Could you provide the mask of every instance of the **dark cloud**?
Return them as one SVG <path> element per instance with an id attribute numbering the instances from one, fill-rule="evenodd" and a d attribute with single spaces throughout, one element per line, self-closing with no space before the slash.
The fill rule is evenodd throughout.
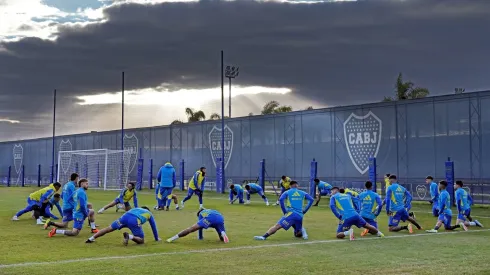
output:
<path id="1" fill-rule="evenodd" d="M 307 98 L 330 105 L 347 104 L 378 100 L 393 91 L 393 83 L 398 72 L 402 71 L 418 85 L 427 87 L 435 93 L 451 93 L 454 87 L 464 87 L 468 90 L 488 88 L 488 72 L 490 68 L 490 36 L 486 35 L 490 21 L 490 1 L 452 1 L 412 0 L 408 1 L 369 1 L 310 4 L 261 3 L 249 1 L 222 2 L 218 1 L 202 1 L 198 3 L 168 3 L 156 5 L 129 4 L 111 7 L 105 10 L 107 22 L 85 26 L 59 27 L 59 38 L 55 41 L 46 41 L 36 38 L 26 38 L 16 42 L 0 44 L 0 62 L 0 96 L 8 98 L 0 102 L 0 117 L 7 116 L 12 119 L 33 121 L 52 107 L 51 94 L 54 87 L 62 91 L 59 103 L 67 109 L 75 103 L 74 96 L 120 90 L 120 71 L 127 71 L 127 89 L 153 87 L 165 82 L 172 87 L 207 88 L 219 85 L 220 50 L 224 50 L 226 61 L 240 66 L 241 72 L 237 83 L 241 85 L 284 86 L 294 88 L 296 92 Z"/>

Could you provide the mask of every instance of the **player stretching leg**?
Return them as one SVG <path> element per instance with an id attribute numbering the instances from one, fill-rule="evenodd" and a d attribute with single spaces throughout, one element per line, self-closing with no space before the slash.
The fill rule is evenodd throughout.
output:
<path id="1" fill-rule="evenodd" d="M 167 197 L 166 206 L 165 204 L 166 209 L 164 210 L 169 211 L 169 208 L 172 201 L 173 201 L 175 205 L 175 209 L 178 210 L 179 210 L 179 206 L 177 196 L 175 194 L 171 194 Z"/>
<path id="2" fill-rule="evenodd" d="M 188 200 L 195 194 L 198 196 L 201 210 L 203 207 L 203 201 L 202 197 L 203 195 L 203 191 L 206 179 L 205 176 L 206 172 L 206 168 L 205 167 L 201 167 L 193 176 L 189 182 L 188 191 L 188 192 L 187 196 L 183 199 L 181 203 L 181 207 L 184 208 L 184 203 Z"/>
<path id="3" fill-rule="evenodd" d="M 70 181 L 69 181 L 63 186 L 63 190 L 61 196 L 63 201 L 62 210 L 62 214 L 63 218 L 61 223 L 55 223 L 48 219 L 44 225 L 44 229 L 48 229 L 49 226 L 54 226 L 58 228 L 67 228 L 69 222 L 73 220 L 73 211 L 75 207 L 75 201 L 73 196 L 76 191 L 76 186 L 79 180 L 79 175 L 76 173 L 72 173 L 70 177 Z"/>
<path id="4" fill-rule="evenodd" d="M 242 204 L 244 203 L 243 196 L 243 187 L 237 184 L 233 184 L 228 188 L 230 188 L 229 197 L 229 203 L 232 204 L 238 199 L 239 199 L 239 203 Z M 235 200 L 234 197 L 234 196 L 236 196 Z"/>
<path id="5" fill-rule="evenodd" d="M 92 229 L 91 230 L 92 233 L 97 233 L 98 231 L 96 228 L 94 217 L 94 211 L 88 207 L 86 190 L 88 189 L 89 183 L 87 179 L 82 179 L 78 183 L 79 187 L 73 196 L 75 201 L 75 206 L 73 214 L 74 220 L 74 225 L 72 231 L 53 228 L 48 234 L 49 237 L 52 237 L 57 234 L 60 234 L 68 236 L 77 236 L 83 227 L 84 221 L 88 218 Z"/>
<path id="6" fill-rule="evenodd" d="M 458 213 L 457 224 L 462 224 L 466 226 L 471 226 L 484 227 L 478 220 L 472 220 L 471 215 L 471 206 L 473 203 L 472 197 L 468 193 L 467 191 L 463 189 L 463 182 L 459 180 L 454 184 L 455 193 L 456 197 L 456 202 Z"/>
<path id="7" fill-rule="evenodd" d="M 14 221 L 18 221 L 20 216 L 28 212 L 39 210 L 43 203 L 47 203 L 52 196 L 61 188 L 61 184 L 58 182 L 53 183 L 49 185 L 49 186 L 34 192 L 29 195 L 27 199 L 27 206 L 15 214 L 12 219 Z M 37 224 L 43 224 L 42 219 L 39 217 L 37 220 Z"/>
<path id="8" fill-rule="evenodd" d="M 98 214 L 101 214 L 106 210 L 112 207 L 116 206 L 116 212 L 120 209 L 125 209 L 123 210 L 128 211 L 132 208 L 129 202 L 132 198 L 135 207 L 138 207 L 138 203 L 137 194 L 135 188 L 135 183 L 133 182 L 129 182 L 124 189 L 122 189 L 118 197 L 113 201 L 102 208 L 98 211 Z M 125 206 L 121 207 L 120 208 L 119 204 L 123 204 Z"/>
<path id="9" fill-rule="evenodd" d="M 123 243 L 125 246 L 128 245 L 129 240 L 131 240 L 138 244 L 144 244 L 144 233 L 142 227 L 143 223 L 144 224 L 148 221 L 151 227 L 155 240 L 156 241 L 162 241 L 158 236 L 157 226 L 155 222 L 154 217 L 147 207 L 143 207 L 139 208 L 135 208 L 130 210 L 122 215 L 118 220 L 114 221 L 111 225 L 107 227 L 102 229 L 94 235 L 88 239 L 87 239 L 86 243 L 92 243 L 98 238 L 103 236 L 116 230 L 120 230 L 124 228 L 128 228 L 132 234 L 125 232 L 123 234 Z"/>
<path id="10" fill-rule="evenodd" d="M 249 183 L 245 185 L 247 200 L 245 204 L 250 204 L 250 198 L 251 194 L 256 194 L 260 195 L 268 207 L 269 205 L 269 203 L 267 198 L 265 195 L 263 190 L 261 186 L 256 184 L 257 183 Z"/>
<path id="11" fill-rule="evenodd" d="M 432 205 L 432 214 L 434 217 L 438 217 L 439 213 L 438 205 L 439 197 L 439 190 L 438 185 L 434 180 L 432 176 L 427 176 L 426 179 L 426 183 L 429 184 L 430 184 L 430 192 L 431 200 L 429 201 Z"/>
<path id="12" fill-rule="evenodd" d="M 408 190 L 398 184 L 396 175 L 390 175 L 389 179 L 391 184 L 388 188 L 386 196 L 386 211 L 389 218 L 389 231 L 393 232 L 397 232 L 403 230 L 408 230 L 411 234 L 413 231 L 412 224 L 416 226 L 420 231 L 422 228 L 416 221 L 413 217 L 410 217 L 407 209 L 411 208 L 412 197 Z M 410 223 L 406 226 L 399 226 L 400 221 L 404 222 L 408 220 Z"/>
<path id="13" fill-rule="evenodd" d="M 193 232 L 198 231 L 198 239 L 201 240 L 203 239 L 203 229 L 214 228 L 216 231 L 221 241 L 228 244 L 229 239 L 226 233 L 224 223 L 224 219 L 223 215 L 219 212 L 215 210 L 207 209 L 200 209 L 197 214 L 198 219 L 197 223 L 188 228 L 183 230 L 176 235 L 166 240 L 168 243 L 172 242 L 180 238 L 184 237 Z"/>
<path id="14" fill-rule="evenodd" d="M 262 236 L 255 236 L 254 240 L 266 240 L 270 236 L 276 233 L 280 229 L 282 228 L 287 231 L 292 226 L 294 230 L 294 236 L 300 238 L 307 240 L 308 236 L 306 230 L 303 226 L 303 215 L 308 212 L 314 201 L 312 197 L 304 191 L 297 189 L 298 185 L 296 181 L 290 181 L 290 189 L 284 192 L 280 197 L 279 202 L 284 216 Z M 303 203 L 305 199 L 309 201 L 307 205 L 303 210 Z M 285 201 L 287 201 L 287 206 L 285 206 Z"/>
<path id="15" fill-rule="evenodd" d="M 283 195 L 282 194 L 290 189 L 291 178 L 288 177 L 284 175 L 281 178 L 280 182 L 281 188 L 281 192 L 279 196 L 279 197 Z M 279 198 L 276 203 L 273 205 L 279 205 Z"/>
<path id="16" fill-rule="evenodd" d="M 322 196 L 326 196 L 330 194 L 330 190 L 332 189 L 332 185 L 329 184 L 323 181 L 321 181 L 318 179 L 314 179 L 315 185 L 317 186 L 318 190 L 317 200 L 316 203 L 312 206 L 318 206 Z"/>
<path id="17" fill-rule="evenodd" d="M 40 210 L 35 211 L 33 215 L 37 219 L 40 217 L 44 217 L 50 219 L 58 220 L 59 218 L 52 213 L 50 212 L 53 208 L 53 206 L 56 206 L 61 216 L 62 214 L 62 210 L 60 205 L 59 202 L 61 198 L 60 194 L 56 193 L 49 201 L 48 203 L 43 203 L 43 204 L 40 209 Z"/>
<path id="18" fill-rule="evenodd" d="M 382 201 L 380 196 L 376 193 L 372 191 L 373 185 L 371 181 L 367 181 L 365 184 L 366 191 L 362 192 L 359 196 L 360 204 L 360 214 L 363 219 L 369 224 L 378 230 L 377 218 L 380 213 L 382 209 Z M 369 229 L 365 229 L 361 234 L 361 236 L 365 236 L 369 233 Z"/>

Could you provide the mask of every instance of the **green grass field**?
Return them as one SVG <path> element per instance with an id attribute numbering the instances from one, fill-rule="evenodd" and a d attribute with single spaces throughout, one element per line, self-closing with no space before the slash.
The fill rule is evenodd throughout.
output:
<path id="1" fill-rule="evenodd" d="M 122 244 L 122 232 L 116 231 L 96 240 L 92 245 L 83 243 L 91 234 L 87 226 L 78 237 L 55 236 L 49 239 L 46 232 L 27 213 L 16 222 L 10 221 L 15 212 L 24 207 L 27 195 L 35 189 L 29 188 L 1 188 L 0 189 L 0 274 L 116 274 L 155 274 L 159 273 L 182 274 L 385 274 L 490 274 L 490 229 L 470 228 L 469 232 L 441 232 L 433 235 L 420 231 L 413 233 L 387 233 L 387 218 L 383 211 L 379 219 L 380 228 L 385 234 L 386 238 L 360 237 L 361 229 L 355 229 L 357 241 L 335 240 L 337 222 L 327 205 L 329 200 L 324 199 L 319 207 L 314 207 L 306 214 L 304 222 L 310 237 L 308 241 L 294 238 L 291 232 L 281 231 L 264 242 L 252 240 L 254 235 L 261 235 L 281 217 L 280 207 L 271 206 L 266 207 L 258 196 L 252 196 L 252 205 L 228 205 L 227 197 L 205 192 L 204 207 L 218 210 L 223 213 L 230 243 L 220 243 L 214 230 L 207 230 L 202 241 L 197 240 L 197 232 L 170 244 L 153 240 L 149 225 L 144 224 L 147 244 L 139 245 L 132 243 L 125 248 Z M 183 210 L 177 211 L 172 206 L 170 211 L 153 211 L 159 228 L 159 233 L 163 241 L 196 222 L 197 198 L 192 198 Z M 117 192 L 88 190 L 88 197 L 96 210 L 115 198 Z M 418 219 L 425 229 L 433 226 L 436 220 L 429 215 L 429 204 L 419 204 L 414 207 Z M 120 216 L 113 208 L 100 215 L 96 215 L 96 222 L 100 228 L 105 227 Z M 475 208 L 472 214 L 484 224 L 490 226 L 490 210 L 486 208 Z M 153 206 L 156 202 L 150 192 L 140 192 L 139 199 L 141 205 Z M 183 194 L 178 193 L 180 202 Z"/>

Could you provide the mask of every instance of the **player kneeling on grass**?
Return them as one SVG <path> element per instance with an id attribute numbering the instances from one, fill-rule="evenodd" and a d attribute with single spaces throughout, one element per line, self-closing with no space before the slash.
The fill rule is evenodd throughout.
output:
<path id="1" fill-rule="evenodd" d="M 471 205 L 473 204 L 473 200 L 466 190 L 463 189 L 463 182 L 459 180 L 454 184 L 456 202 L 458 213 L 457 225 L 462 223 L 466 226 L 473 226 L 484 227 L 478 220 L 473 220 L 471 216 Z"/>
<path id="2" fill-rule="evenodd" d="M 88 198 L 86 192 L 87 188 L 88 190 L 89 183 L 87 179 L 81 179 L 78 183 L 79 187 L 76 191 L 73 196 L 75 202 L 75 206 L 73 214 L 74 219 L 74 223 L 72 231 L 66 230 L 62 230 L 54 228 L 48 233 L 48 237 L 52 237 L 57 234 L 60 234 L 68 236 L 77 236 L 82 229 L 85 219 L 89 218 L 88 219 L 92 229 L 91 230 L 92 233 L 97 233 L 98 231 L 96 228 L 94 217 L 94 213 L 93 209 L 90 209 L 88 203 Z M 48 225 L 56 225 L 50 222 L 49 221 Z"/>
<path id="3" fill-rule="evenodd" d="M 365 184 L 366 191 L 362 192 L 359 196 L 360 204 L 360 214 L 363 219 L 369 224 L 378 229 L 377 218 L 380 213 L 382 209 L 382 201 L 380 196 L 376 193 L 372 191 L 373 185 L 372 181 L 367 181 Z M 361 236 L 365 236 L 369 233 L 369 229 L 365 229 L 361 234 Z"/>
<path id="4" fill-rule="evenodd" d="M 86 243 L 92 243 L 98 238 L 103 236 L 116 230 L 120 230 L 124 228 L 128 228 L 132 234 L 125 232 L 123 234 L 123 244 L 126 245 L 128 244 L 129 240 L 131 240 L 138 244 L 144 244 L 144 233 L 142 227 L 142 225 L 148 221 L 151 227 L 155 240 L 156 241 L 162 241 L 159 237 L 157 227 L 154 218 L 152 214 L 148 208 L 144 206 L 140 208 L 134 208 L 123 214 L 119 219 L 115 221 L 108 227 L 102 229 L 94 235 L 88 239 L 87 239 Z"/>
<path id="5" fill-rule="evenodd" d="M 39 211 L 43 203 L 48 203 L 49 199 L 61 188 L 61 184 L 58 182 L 54 182 L 56 183 L 51 184 L 47 187 L 41 189 L 30 194 L 27 199 L 27 206 L 23 209 L 16 213 L 12 220 L 14 221 L 18 221 L 20 216 L 28 212 L 35 211 Z M 44 223 L 40 217 L 37 220 L 37 224 L 42 224 Z"/>
<path id="6" fill-rule="evenodd" d="M 129 182 L 124 189 L 122 189 L 118 197 L 113 201 L 99 210 L 97 214 L 101 214 L 106 210 L 112 207 L 116 206 L 116 212 L 120 209 L 125 209 L 123 210 L 128 211 L 132 208 L 129 202 L 132 198 L 133 199 L 134 205 L 135 207 L 139 207 L 138 206 L 137 194 L 135 188 L 135 183 L 133 182 Z M 119 205 L 122 204 L 123 206 Z"/>
<path id="7" fill-rule="evenodd" d="M 386 198 L 386 211 L 389 218 L 389 231 L 393 232 L 397 232 L 403 230 L 408 230 L 411 234 L 413 231 L 412 224 L 416 226 L 420 230 L 423 228 L 416 222 L 415 218 L 410 216 L 408 212 L 411 207 L 412 196 L 411 195 L 406 188 L 405 188 L 398 183 L 396 175 L 390 175 L 389 179 L 391 183 L 387 190 Z M 404 222 L 408 220 L 410 223 L 406 226 L 399 226 L 400 221 Z"/>
<path id="8" fill-rule="evenodd" d="M 172 242 L 180 238 L 184 237 L 193 232 L 198 231 L 198 239 L 201 240 L 203 239 L 203 229 L 214 228 L 218 234 L 220 240 L 225 243 L 229 243 L 229 239 L 226 234 L 224 223 L 224 219 L 223 215 L 219 212 L 215 210 L 207 209 L 200 209 L 197 214 L 198 219 L 197 223 L 188 228 L 183 230 L 176 235 L 166 240 L 168 243 Z"/>
<path id="9" fill-rule="evenodd" d="M 243 187 L 237 184 L 231 184 L 229 188 L 230 188 L 229 195 L 229 203 L 232 204 L 238 199 L 240 204 L 242 204 L 244 203 L 243 196 Z M 234 197 L 234 196 L 236 196 L 235 200 Z"/>
<path id="10" fill-rule="evenodd" d="M 33 216 L 37 219 L 40 217 L 42 218 L 42 217 L 50 219 L 58 220 L 59 218 L 52 213 L 50 212 L 53 208 L 53 206 L 56 206 L 61 216 L 62 214 L 62 210 L 60 205 L 59 202 L 61 198 L 60 194 L 57 193 L 50 199 L 48 203 L 43 203 L 40 209 L 34 212 Z"/>
<path id="11" fill-rule="evenodd" d="M 307 240 L 308 236 L 306 230 L 303 226 L 303 217 L 313 204 L 314 200 L 309 194 L 301 190 L 297 189 L 298 185 L 297 181 L 291 181 L 289 185 L 290 189 L 286 191 L 280 196 L 279 201 L 284 216 L 262 236 L 255 236 L 254 240 L 265 240 L 282 228 L 287 231 L 292 226 L 294 230 L 294 236 Z M 304 199 L 308 200 L 307 206 L 303 209 Z M 287 201 L 287 207 L 285 204 Z"/>
<path id="12" fill-rule="evenodd" d="M 360 228 L 364 228 L 368 230 L 371 234 L 375 234 L 379 237 L 385 236 L 378 229 L 373 226 L 369 224 L 359 215 L 354 206 L 355 203 L 352 196 L 346 193 L 341 193 L 339 187 L 333 187 L 331 191 L 330 207 L 332 212 L 339 220 L 339 224 L 337 229 L 337 233 L 336 238 L 342 239 L 349 235 L 350 241 L 354 240 L 354 233 L 351 227 L 355 225 L 356 227 Z"/>
<path id="13" fill-rule="evenodd" d="M 251 194 L 256 194 L 260 195 L 268 207 L 269 205 L 269 203 L 267 198 L 265 195 L 263 190 L 261 186 L 255 183 L 249 183 L 245 185 L 247 200 L 245 204 L 250 204 L 250 198 Z"/>

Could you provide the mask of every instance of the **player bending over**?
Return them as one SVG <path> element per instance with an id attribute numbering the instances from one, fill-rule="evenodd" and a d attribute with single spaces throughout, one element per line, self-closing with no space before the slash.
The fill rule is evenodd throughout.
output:
<path id="1" fill-rule="evenodd" d="M 260 195 L 268 207 L 269 205 L 269 203 L 267 198 L 265 195 L 263 190 L 261 186 L 255 183 L 249 183 L 245 185 L 246 195 L 247 200 L 245 204 L 250 204 L 250 198 L 251 194 L 256 194 Z"/>
<path id="2" fill-rule="evenodd" d="M 413 217 L 410 217 L 408 211 L 411 207 L 412 196 L 407 189 L 400 185 L 397 181 L 396 175 L 390 175 L 390 185 L 387 191 L 386 210 L 387 214 L 389 217 L 389 231 L 393 232 L 397 232 L 403 230 L 408 230 L 411 234 L 413 231 L 412 224 L 416 226 L 419 230 L 423 228 L 419 225 Z M 408 220 L 410 223 L 406 226 L 399 226 L 400 221 L 404 222 Z"/>
<path id="3" fill-rule="evenodd" d="M 198 197 L 200 205 L 200 209 L 204 208 L 203 207 L 203 191 L 206 179 L 205 176 L 206 172 L 206 168 L 205 167 L 201 167 L 193 176 L 189 182 L 188 191 L 188 192 L 187 196 L 183 199 L 181 203 L 181 207 L 184 208 L 184 205 L 187 200 L 189 200 L 195 193 Z"/>
<path id="4" fill-rule="evenodd" d="M 243 189 L 241 185 L 235 184 L 231 184 L 229 188 L 230 188 L 229 197 L 229 203 L 232 204 L 238 199 L 240 204 L 242 204 L 244 203 L 243 196 Z M 236 196 L 235 200 L 234 197 L 234 196 Z"/>
<path id="5" fill-rule="evenodd" d="M 391 184 L 391 182 L 389 178 L 392 175 L 388 174 L 386 174 L 384 175 L 385 191 L 385 198 L 382 203 L 383 207 L 386 203 L 387 198 L 386 194 L 388 189 Z"/>
<path id="6" fill-rule="evenodd" d="M 317 199 L 316 203 L 312 206 L 318 206 L 322 196 L 325 196 L 330 195 L 330 190 L 332 189 L 332 185 L 329 184 L 316 178 L 315 180 L 314 178 L 315 185 L 316 185 L 318 189 L 318 193 L 316 197 Z"/>
<path id="7" fill-rule="evenodd" d="M 63 200 L 62 213 L 63 218 L 61 223 L 55 223 L 48 219 L 44 225 L 44 229 L 46 229 L 51 225 L 55 226 L 58 228 L 67 228 L 69 222 L 73 220 L 73 212 L 75 205 L 75 201 L 73 196 L 76 191 L 76 186 L 79 180 L 79 175 L 76 173 L 72 173 L 70 177 L 70 181 L 69 181 L 63 186 L 63 190 L 61 196 Z"/>
<path id="8" fill-rule="evenodd" d="M 53 208 L 53 206 L 56 206 L 60 214 L 61 215 L 62 215 L 62 211 L 61 207 L 59 203 L 61 196 L 61 195 L 57 193 L 53 195 L 53 197 L 47 202 L 49 203 L 43 203 L 40 209 L 34 212 L 33 216 L 37 219 L 40 217 L 42 218 L 42 217 L 50 219 L 58 220 L 59 218 L 52 213 L 51 211 Z"/>
<path id="9" fill-rule="evenodd" d="M 339 191 L 339 193 L 350 195 L 353 202 L 354 207 L 358 213 L 359 211 L 360 213 L 360 205 L 359 194 L 356 192 L 347 188 L 340 188 Z"/>
<path id="10" fill-rule="evenodd" d="M 174 168 L 170 162 L 166 162 L 164 166 L 161 167 L 157 175 L 157 180 L 159 183 L 159 190 L 160 196 L 158 202 L 159 209 L 163 210 L 167 204 L 168 197 L 172 194 L 172 192 L 176 185 L 176 172 Z"/>
<path id="11" fill-rule="evenodd" d="M 15 214 L 12 219 L 14 221 L 18 221 L 20 216 L 28 212 L 35 211 L 39 211 L 43 203 L 48 203 L 50 198 L 61 188 L 61 184 L 58 182 L 54 182 L 56 183 L 51 184 L 47 187 L 41 189 L 30 194 L 27 199 L 27 206 Z M 37 220 L 37 224 L 44 224 L 40 216 Z"/>
<path id="12" fill-rule="evenodd" d="M 458 179 L 454 185 L 456 199 L 456 203 L 458 212 L 457 225 L 462 223 L 466 226 L 473 226 L 484 227 L 478 220 L 473 220 L 471 216 L 471 206 L 473 203 L 472 197 L 468 193 L 467 191 L 463 189 L 463 182 Z"/>
<path id="13" fill-rule="evenodd" d="M 438 205 L 439 193 L 439 189 L 438 185 L 434 180 L 432 176 L 427 176 L 425 181 L 426 181 L 427 184 L 430 184 L 430 192 L 431 200 L 429 201 L 432 205 L 432 214 L 434 217 L 438 217 L 439 213 Z"/>
<path id="14" fill-rule="evenodd" d="M 135 188 L 135 183 L 133 182 L 128 182 L 125 188 L 121 190 L 121 191 L 118 197 L 113 201 L 102 208 L 98 211 L 98 214 L 101 214 L 106 210 L 112 207 L 116 206 L 116 211 L 120 209 L 125 209 L 123 210 L 128 211 L 132 208 L 129 202 L 132 198 L 135 207 L 138 207 L 138 203 L 137 194 Z M 119 204 L 123 204 L 124 206 L 123 207 L 119 206 Z"/>
<path id="15" fill-rule="evenodd" d="M 184 237 L 193 232 L 198 231 L 198 239 L 201 240 L 203 239 L 203 229 L 214 228 L 218 234 L 220 240 L 225 243 L 229 243 L 229 239 L 226 233 L 224 223 L 224 219 L 223 215 L 219 212 L 215 210 L 207 209 L 200 209 L 197 214 L 198 219 L 197 223 L 188 228 L 183 230 L 176 235 L 166 240 L 168 243 L 172 242 L 180 238 Z"/>
<path id="16" fill-rule="evenodd" d="M 107 227 L 102 229 L 94 235 L 87 239 L 86 243 L 92 243 L 98 238 L 103 236 L 116 230 L 120 230 L 124 228 L 128 228 L 132 234 L 125 232 L 123 234 L 123 243 L 125 246 L 128 245 L 129 240 L 131 240 L 138 244 L 144 244 L 144 233 L 142 227 L 143 223 L 144 224 L 148 221 L 151 227 L 154 237 L 155 241 L 161 241 L 158 235 L 158 232 L 154 217 L 147 207 L 144 206 L 140 208 L 135 208 L 131 209 L 122 215 L 118 220 L 114 221 L 111 225 Z"/>
<path id="17" fill-rule="evenodd" d="M 382 209 L 382 201 L 380 196 L 376 193 L 372 191 L 373 185 L 372 181 L 367 181 L 365 184 L 366 191 L 362 192 L 359 196 L 360 204 L 360 214 L 363 219 L 369 224 L 378 230 L 377 218 L 380 213 Z M 365 229 L 361 234 L 361 236 L 365 236 L 369 233 L 369 229 Z"/>
<path id="18" fill-rule="evenodd" d="M 303 226 L 303 215 L 308 212 L 314 201 L 312 197 L 304 191 L 297 189 L 298 185 L 296 181 L 290 181 L 290 189 L 284 192 L 280 197 L 279 202 L 284 216 L 262 236 L 255 236 L 254 240 L 265 240 L 282 228 L 287 231 L 292 226 L 294 230 L 294 236 L 300 238 L 307 240 L 308 236 L 306 230 Z M 307 205 L 303 210 L 303 204 L 305 199 L 309 201 Z M 287 201 L 287 207 L 285 204 Z"/>
<path id="19" fill-rule="evenodd" d="M 342 239 L 348 236 L 351 241 L 355 239 L 354 236 L 354 230 L 350 227 L 355 226 L 359 228 L 364 228 L 368 230 L 371 234 L 375 234 L 379 237 L 385 236 L 378 229 L 371 225 L 366 222 L 358 213 L 354 205 L 353 197 L 349 194 L 338 192 L 341 190 L 337 187 L 333 187 L 331 191 L 330 206 L 332 212 L 339 220 L 339 224 L 337 229 L 337 233 L 336 238 Z"/>
<path id="20" fill-rule="evenodd" d="M 281 192 L 279 196 L 280 197 L 282 194 L 290 189 L 291 178 L 284 175 L 281 178 L 280 183 L 279 181 L 281 188 Z M 273 205 L 279 205 L 279 199 L 278 199 L 276 203 Z"/>
<path id="21" fill-rule="evenodd" d="M 53 228 L 48 234 L 49 237 L 52 237 L 57 234 L 60 234 L 68 236 L 77 236 L 82 229 L 85 219 L 89 218 L 88 219 L 91 226 L 91 233 L 97 233 L 98 231 L 96 228 L 94 217 L 94 212 L 91 208 L 90 210 L 87 202 L 88 198 L 86 192 L 87 188 L 88 190 L 89 183 L 87 179 L 81 179 L 78 183 L 79 187 L 73 196 L 75 202 L 75 206 L 73 214 L 74 219 L 74 223 L 72 231 L 66 230 Z M 56 226 L 56 224 L 49 222 L 47 226 L 52 225 Z"/>

